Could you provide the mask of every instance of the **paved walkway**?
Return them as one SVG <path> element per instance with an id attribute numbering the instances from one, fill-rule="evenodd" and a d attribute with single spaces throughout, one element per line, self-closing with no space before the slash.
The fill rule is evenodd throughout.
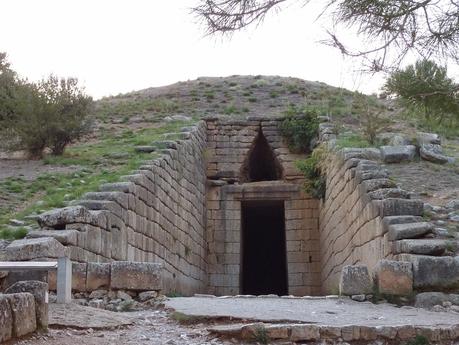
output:
<path id="1" fill-rule="evenodd" d="M 173 298 L 165 302 L 166 306 L 189 316 L 214 317 L 228 317 L 268 322 L 293 322 L 332 326 L 356 325 L 361 326 L 398 326 L 402 325 L 425 326 L 445 326 L 459 324 L 459 313 L 451 312 L 435 312 L 409 307 L 400 308 L 386 303 L 377 305 L 367 302 L 356 302 L 346 298 L 342 299 L 331 299 L 321 298 L 307 299 L 301 298 L 295 299 L 273 298 L 247 298 L 191 297 L 186 298 Z"/>

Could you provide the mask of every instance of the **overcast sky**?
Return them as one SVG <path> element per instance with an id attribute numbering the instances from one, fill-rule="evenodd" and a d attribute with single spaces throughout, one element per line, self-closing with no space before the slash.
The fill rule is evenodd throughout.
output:
<path id="1" fill-rule="evenodd" d="M 231 39 L 218 37 L 205 37 L 203 29 L 188 9 L 197 1 L 190 0 L 1 0 L 2 18 L 0 22 L 0 51 L 7 52 L 14 69 L 31 80 L 37 80 L 50 73 L 78 77 L 90 94 L 97 98 L 154 86 L 159 86 L 203 76 L 226 76 L 236 74 L 258 74 L 288 76 L 317 81 L 370 93 L 378 90 L 382 82 L 382 76 L 370 76 L 353 72 L 359 68 L 357 62 L 344 58 L 335 50 L 317 42 L 324 37 L 324 23 L 314 21 L 318 13 L 312 4 L 303 8 L 297 4 L 267 18 L 261 26 L 235 34 Z"/>

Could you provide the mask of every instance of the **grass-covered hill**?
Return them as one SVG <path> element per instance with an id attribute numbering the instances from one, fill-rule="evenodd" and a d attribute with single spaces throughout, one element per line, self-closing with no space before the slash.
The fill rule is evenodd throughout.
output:
<path id="1" fill-rule="evenodd" d="M 233 76 L 221 78 L 205 78 L 103 98 L 96 102 L 92 116 L 94 121 L 93 129 L 81 140 L 69 146 L 63 156 L 47 156 L 41 161 L 30 161 L 0 153 L 0 238 L 20 238 L 34 225 L 34 215 L 52 208 L 65 206 L 70 200 L 76 199 L 86 192 L 96 190 L 99 184 L 115 181 L 138 167 L 142 161 L 150 159 L 156 154 L 137 152 L 134 147 L 145 145 L 164 138 L 164 134 L 178 131 L 181 127 L 192 124 L 207 115 L 218 115 L 232 117 L 259 116 L 275 116 L 294 112 L 305 107 L 318 109 L 323 114 L 331 116 L 339 134 L 338 143 L 343 146 L 369 146 L 362 129 L 362 113 L 370 109 L 385 119 L 388 131 L 415 132 L 416 122 L 410 118 L 404 118 L 399 110 L 391 101 L 381 100 L 374 96 L 363 96 L 363 102 L 356 102 L 356 95 L 351 91 L 330 86 L 320 82 L 312 82 L 299 79 L 270 76 Z M 452 149 L 458 148 L 451 144 Z"/>

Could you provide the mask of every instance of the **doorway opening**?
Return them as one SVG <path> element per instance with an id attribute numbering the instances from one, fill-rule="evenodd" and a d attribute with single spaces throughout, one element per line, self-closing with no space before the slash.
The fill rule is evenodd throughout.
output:
<path id="1" fill-rule="evenodd" d="M 288 291 L 285 230 L 284 201 L 243 201 L 241 206 L 242 212 L 242 223 L 241 250 L 242 256 L 241 279 L 241 294 L 260 295 L 268 294 L 287 295 Z"/>

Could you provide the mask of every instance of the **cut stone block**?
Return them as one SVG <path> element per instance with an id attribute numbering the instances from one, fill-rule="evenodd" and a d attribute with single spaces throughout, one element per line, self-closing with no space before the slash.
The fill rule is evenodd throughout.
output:
<path id="1" fill-rule="evenodd" d="M 440 292 L 424 292 L 416 295 L 415 300 L 415 307 L 418 308 L 431 308 L 436 305 L 441 305 L 445 302 L 449 302 L 450 298 L 448 294 Z"/>
<path id="2" fill-rule="evenodd" d="M 444 254 L 448 246 L 448 241 L 444 240 L 430 239 L 416 239 L 414 240 L 402 240 L 394 242 L 393 250 L 393 254 L 398 254 L 403 253 L 412 254 L 429 255 L 440 256 Z"/>
<path id="3" fill-rule="evenodd" d="M 162 264 L 156 263 L 128 262 L 122 261 L 118 261 L 111 264 L 111 288 L 114 289 L 146 291 L 155 290 L 162 290 Z"/>
<path id="4" fill-rule="evenodd" d="M 411 239 L 423 237 L 427 234 L 432 232 L 434 227 L 431 223 L 427 222 L 420 222 L 416 223 L 396 224 L 388 225 L 388 236 L 390 241 L 394 241 L 404 239 Z"/>
<path id="5" fill-rule="evenodd" d="M 420 144 L 433 144 L 440 145 L 441 143 L 441 139 L 439 135 L 435 133 L 419 132 L 417 134 L 417 142 Z"/>
<path id="6" fill-rule="evenodd" d="M 342 268 L 339 286 L 341 296 L 342 295 L 350 295 L 368 294 L 372 293 L 372 281 L 367 267 L 362 265 L 347 265 Z"/>
<path id="7" fill-rule="evenodd" d="M 38 216 L 37 220 L 40 226 L 44 228 L 64 228 L 66 224 L 77 223 L 91 223 L 91 215 L 89 211 L 85 207 L 79 206 L 70 206 L 63 208 L 59 209 L 55 209 L 44 213 Z"/>
<path id="8" fill-rule="evenodd" d="M 13 337 L 20 337 L 35 331 L 37 327 L 36 321 L 35 304 L 34 296 L 30 293 L 15 293 L 6 295 L 10 305 L 12 313 L 13 325 Z"/>
<path id="9" fill-rule="evenodd" d="M 408 257 L 413 264 L 413 274 L 414 280 L 413 284 L 415 289 L 430 289 L 439 291 L 451 289 L 459 287 L 459 257 L 440 257 L 417 255 L 412 255 Z"/>
<path id="10" fill-rule="evenodd" d="M 37 327 L 41 329 L 47 329 L 48 325 L 48 284 L 40 281 L 34 281 L 21 281 L 16 283 L 5 290 L 6 294 L 25 292 L 31 293 L 34 297 L 35 301 L 35 307 L 36 319 Z"/>
<path id="11" fill-rule="evenodd" d="M 92 291 L 97 290 L 103 288 L 110 288 L 110 279 L 111 265 L 108 263 L 88 263 L 87 268 L 86 291 Z"/>
<path id="12" fill-rule="evenodd" d="M 7 296 L 0 294 L 0 344 L 12 338 L 13 320 L 12 311 L 9 304 Z"/>
<path id="13" fill-rule="evenodd" d="M 82 292 L 86 291 L 87 272 L 86 267 L 87 269 L 87 264 L 85 263 L 72 263 L 72 290 L 80 292 Z"/>
<path id="14" fill-rule="evenodd" d="M 39 258 L 59 258 L 67 255 L 67 249 L 54 238 L 46 237 L 48 238 L 25 239 L 13 241 L 6 249 L 7 261 L 22 261 L 31 260 Z"/>
<path id="15" fill-rule="evenodd" d="M 27 234 L 26 238 L 36 238 L 51 237 L 55 239 L 64 245 L 77 245 L 78 231 L 74 230 L 33 230 Z"/>
<path id="16" fill-rule="evenodd" d="M 399 163 L 405 161 L 411 161 L 415 158 L 416 154 L 416 146 L 412 145 L 405 145 L 401 146 L 381 146 L 381 152 L 382 160 L 386 163 Z"/>
<path id="17" fill-rule="evenodd" d="M 420 200 L 416 200 L 393 198 L 389 198 L 381 201 L 381 217 L 392 216 L 410 215 L 415 216 L 423 216 L 424 203 Z"/>
<path id="18" fill-rule="evenodd" d="M 413 278 L 412 263 L 408 262 L 385 260 L 380 260 L 375 269 L 376 282 L 380 293 L 382 294 L 397 295 L 405 296 L 411 294 L 413 290 Z"/>

